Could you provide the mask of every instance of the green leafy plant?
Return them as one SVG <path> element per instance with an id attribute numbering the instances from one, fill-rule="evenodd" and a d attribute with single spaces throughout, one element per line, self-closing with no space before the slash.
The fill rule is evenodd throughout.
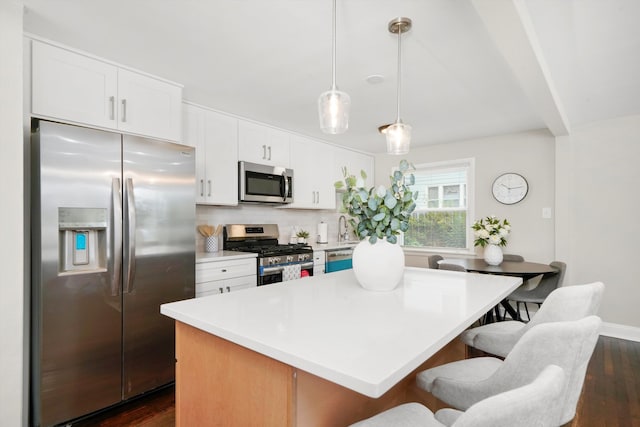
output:
<path id="1" fill-rule="evenodd" d="M 487 217 L 476 221 L 471 228 L 474 230 L 475 241 L 474 242 L 474 246 L 480 246 L 484 247 L 488 244 L 492 244 L 506 247 L 507 241 L 506 239 L 510 233 L 511 227 L 509 222 L 505 219 L 501 221 L 494 216 L 487 216 Z"/>
<path id="2" fill-rule="evenodd" d="M 309 232 L 305 230 L 299 230 L 298 232 L 297 230 L 296 236 L 300 238 L 305 238 L 305 239 L 309 237 Z"/>
<path id="3" fill-rule="evenodd" d="M 339 190 L 347 188 L 342 197 L 341 211 L 353 217 L 348 221 L 359 239 L 368 238 L 370 243 L 374 244 L 379 239 L 384 239 L 393 244 L 397 243 L 397 235 L 407 230 L 409 226 L 409 219 L 416 206 L 415 200 L 418 195 L 417 191 L 413 192 L 408 186 L 415 184 L 415 179 L 411 171 L 416 168 L 403 159 L 398 168 L 390 177 L 390 184 L 388 188 L 382 185 L 366 189 L 364 183 L 367 177 L 365 172 L 361 171 L 360 178 L 349 174 L 347 170 L 343 168 L 344 180 L 336 182 L 335 187 Z"/>

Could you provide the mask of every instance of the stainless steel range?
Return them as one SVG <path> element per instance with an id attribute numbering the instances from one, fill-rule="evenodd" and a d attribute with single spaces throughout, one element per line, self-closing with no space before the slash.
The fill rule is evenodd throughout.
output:
<path id="1" fill-rule="evenodd" d="M 257 266 L 258 286 L 267 285 L 301 277 L 313 276 L 313 249 L 305 244 L 278 244 L 279 233 L 278 224 L 231 224 L 225 226 L 223 236 L 225 250 L 230 250 L 257 253 Z"/>

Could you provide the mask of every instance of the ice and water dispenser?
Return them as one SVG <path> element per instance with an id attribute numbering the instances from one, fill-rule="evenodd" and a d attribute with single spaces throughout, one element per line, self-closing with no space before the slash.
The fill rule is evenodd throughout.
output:
<path id="1" fill-rule="evenodd" d="M 103 272 L 107 270 L 107 208 L 77 208 L 59 207 L 58 212 L 59 244 L 59 258 L 60 262 L 59 269 L 60 274 Z"/>

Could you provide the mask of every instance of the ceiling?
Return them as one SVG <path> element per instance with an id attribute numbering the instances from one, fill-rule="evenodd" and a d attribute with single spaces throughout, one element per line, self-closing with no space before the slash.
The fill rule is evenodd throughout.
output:
<path id="1" fill-rule="evenodd" d="M 401 118 L 413 127 L 412 147 L 520 131 L 545 128 L 555 135 L 565 135 L 576 125 L 640 112 L 640 0 L 337 0 L 337 86 L 351 96 L 350 130 L 340 135 L 325 135 L 318 129 L 317 97 L 331 86 L 331 0 L 25 0 L 24 31 L 184 84 L 184 98 L 196 103 L 352 148 L 374 153 L 386 151 L 384 138 L 376 128 L 396 120 L 397 36 L 387 32 L 388 21 L 401 15 L 413 19 L 413 28 L 401 38 L 403 60 Z M 383 75 L 381 83 L 366 82 L 370 75 Z"/>

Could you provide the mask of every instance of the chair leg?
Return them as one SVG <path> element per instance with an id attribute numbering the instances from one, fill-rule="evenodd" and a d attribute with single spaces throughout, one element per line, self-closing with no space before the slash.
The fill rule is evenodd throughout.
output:
<path id="1" fill-rule="evenodd" d="M 527 316 L 527 321 L 528 321 L 532 320 L 530 319 L 530 315 L 528 311 L 528 307 L 526 302 L 524 302 L 524 305 Z"/>

